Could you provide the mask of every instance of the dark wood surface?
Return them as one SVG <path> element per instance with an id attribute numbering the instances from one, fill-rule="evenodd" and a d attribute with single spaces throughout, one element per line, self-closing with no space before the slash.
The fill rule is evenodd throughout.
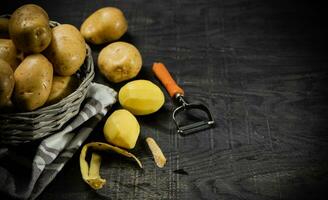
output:
<path id="1" fill-rule="evenodd" d="M 215 128 L 185 137 L 177 136 L 171 116 L 174 106 L 166 93 L 166 103 L 157 114 L 138 118 L 141 125 L 141 135 L 133 152 L 139 157 L 144 165 L 144 170 L 140 170 L 131 162 L 121 157 L 110 154 L 102 161 L 101 174 L 108 182 L 104 188 L 96 192 L 91 189 L 82 181 L 79 169 L 78 155 L 74 156 L 39 198 L 43 200 L 76 199 L 82 200 L 111 199 L 311 199 L 327 199 L 326 185 L 328 181 L 328 167 L 327 152 L 328 148 L 327 97 L 328 60 L 327 53 L 327 31 L 324 16 L 324 7 L 315 2 L 311 2 L 272 0 L 268 1 L 258 0 L 227 0 L 115 1 L 98 1 L 59 0 L 55 1 L 34 1 L 49 13 L 50 18 L 59 22 L 72 24 L 79 27 L 84 19 L 96 9 L 106 6 L 116 6 L 123 10 L 129 22 L 129 31 L 121 40 L 130 42 L 137 46 L 143 56 L 144 66 L 137 78 L 149 79 L 160 85 L 151 72 L 151 66 L 154 61 L 161 61 L 165 63 L 179 84 L 184 90 L 189 101 L 205 103 L 213 113 L 216 123 Z M 146 136 L 151 136 L 157 140 L 168 160 L 167 165 L 162 170 L 156 167 L 144 142 Z M 10 13 L 25 2 L 9 1 L 1 1 L 0 13 Z M 88 141 L 102 141 L 102 122 L 93 132 Z M 97 72 L 96 81 L 119 89 L 122 84 L 114 85 L 109 83 Z M 104 46 L 92 46 L 95 63 L 99 52 Z"/>

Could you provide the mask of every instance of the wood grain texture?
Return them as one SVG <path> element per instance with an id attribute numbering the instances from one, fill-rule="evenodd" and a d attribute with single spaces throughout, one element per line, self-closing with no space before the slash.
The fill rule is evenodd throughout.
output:
<path id="1" fill-rule="evenodd" d="M 116 6 L 122 9 L 126 15 L 129 23 L 129 30 L 122 40 L 135 44 L 143 55 L 144 67 L 136 79 L 143 78 L 148 79 L 160 85 L 151 72 L 151 66 L 154 61 L 164 62 L 176 81 L 184 90 L 189 101 L 205 103 L 209 107 L 216 121 L 216 127 L 187 137 L 177 136 L 171 116 L 174 106 L 167 94 L 165 105 L 157 114 L 137 118 L 141 125 L 141 136 L 134 152 L 144 164 L 144 171 L 140 170 L 126 159 L 110 154 L 102 159 L 101 175 L 108 182 L 104 189 L 94 192 L 81 180 L 78 163 L 78 156 L 74 156 L 57 178 L 44 192 L 39 199 L 86 199 L 90 200 L 105 199 L 264 199 L 327 199 L 325 186 L 328 182 L 328 167 L 327 152 L 328 148 L 327 99 L 328 58 L 327 53 L 327 31 L 324 19 L 323 6 L 314 3 L 298 1 L 224 0 L 135 1 L 89 1 L 75 0 L 69 1 L 59 0 L 57 1 L 34 1 L 48 11 L 50 18 L 59 22 L 69 23 L 79 27 L 83 20 L 95 10 L 104 6 Z M 167 159 L 167 164 L 162 170 L 156 167 L 144 141 L 147 136 L 153 137 L 161 147 Z M 24 2 L 1 1 L 5 4 L 0 6 L 1 14 L 11 12 Z M 102 140 L 103 121 L 92 134 L 88 141 Z M 122 84 L 113 85 L 108 82 L 97 72 L 95 81 L 120 89 Z M 103 46 L 93 46 L 95 62 L 99 52 Z M 173 172 L 181 168 L 189 175 Z"/>

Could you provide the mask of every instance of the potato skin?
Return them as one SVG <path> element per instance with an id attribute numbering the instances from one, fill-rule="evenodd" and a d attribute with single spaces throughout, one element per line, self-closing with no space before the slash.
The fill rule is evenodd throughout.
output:
<path id="1" fill-rule="evenodd" d="M 14 74 L 12 69 L 10 65 L 5 61 L 1 59 L 0 60 L 0 107 L 2 107 L 7 106 L 10 101 L 11 96 L 13 91 L 15 82 L 14 78 Z"/>
<path id="2" fill-rule="evenodd" d="M 0 39 L 0 59 L 2 59 L 6 61 L 10 65 L 14 72 L 21 60 L 18 58 L 21 56 L 11 39 Z"/>
<path id="3" fill-rule="evenodd" d="M 84 39 L 78 29 L 71 25 L 67 24 L 63 24 L 53 28 L 52 33 L 52 40 L 48 48 L 46 49 L 45 54 L 50 61 L 53 65 L 55 73 L 62 76 L 70 76 L 75 73 L 81 66 L 84 62 L 86 55 L 86 44 Z"/>
<path id="4" fill-rule="evenodd" d="M 9 21 L 9 33 L 10 37 L 13 41 L 16 47 L 26 53 L 38 53 L 46 49 L 49 44 L 51 40 L 51 30 L 49 24 L 49 18 L 46 12 L 40 7 L 36 5 L 32 4 L 28 4 L 22 6 L 14 11 Z"/>
<path id="5" fill-rule="evenodd" d="M 131 79 L 135 77 L 139 72 L 142 66 L 142 58 L 137 48 L 131 44 L 124 42 L 114 42 L 105 47 L 99 54 L 98 59 L 98 66 L 101 73 L 110 81 L 116 83 Z"/>
<path id="6" fill-rule="evenodd" d="M 4 38 L 8 39 L 9 37 L 8 29 L 9 19 L 5 18 L 0 18 L 0 38 Z"/>
<path id="7" fill-rule="evenodd" d="M 123 13 L 120 9 L 113 7 L 106 7 L 100 9 L 96 11 L 92 14 L 85 20 L 81 26 L 80 30 L 85 39 L 89 42 L 93 44 L 101 44 L 114 41 L 119 39 L 126 32 L 128 28 L 128 24 L 126 19 Z"/>
<path id="8" fill-rule="evenodd" d="M 77 77 L 73 75 L 74 76 L 54 76 L 53 78 L 51 91 L 46 103 L 46 105 L 51 105 L 56 103 L 60 101 L 75 91 L 75 90 L 79 85 L 79 81 Z"/>
<path id="9" fill-rule="evenodd" d="M 51 90 L 53 77 L 53 69 L 52 65 L 44 55 L 40 54 L 33 54 L 26 57 L 18 67 L 14 73 L 15 83 L 13 103 L 17 106 L 22 110 L 27 111 L 31 111 L 36 109 L 44 105 L 48 98 Z"/>

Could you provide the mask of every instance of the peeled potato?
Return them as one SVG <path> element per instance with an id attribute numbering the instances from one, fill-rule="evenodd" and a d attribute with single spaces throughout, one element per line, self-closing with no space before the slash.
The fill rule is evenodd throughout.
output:
<path id="1" fill-rule="evenodd" d="M 120 109 L 112 113 L 108 118 L 104 126 L 104 134 L 105 138 L 108 142 L 117 146 L 125 148 L 130 149 L 134 148 L 138 137 L 140 132 L 140 127 L 138 122 L 136 118 L 128 111 L 124 109 Z"/>
<path id="2" fill-rule="evenodd" d="M 142 66 L 142 59 L 140 54 L 137 48 L 131 44 L 124 42 L 115 42 L 110 44 L 103 49 L 101 51 L 98 57 L 98 66 L 101 73 L 110 81 L 116 83 L 131 79 L 135 77 L 139 72 Z"/>
<path id="3" fill-rule="evenodd" d="M 135 115 L 145 115 L 153 113 L 160 109 L 160 108 L 164 103 L 164 94 L 158 86 L 151 82 L 147 80 L 135 80 L 137 81 L 132 81 L 128 83 L 121 88 L 119 92 L 119 101 L 123 108 L 128 110 Z"/>

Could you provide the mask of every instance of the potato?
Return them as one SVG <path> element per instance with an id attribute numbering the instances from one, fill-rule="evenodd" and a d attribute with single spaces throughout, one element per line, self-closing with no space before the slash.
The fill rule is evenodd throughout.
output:
<path id="1" fill-rule="evenodd" d="M 93 44 L 101 44 L 114 41 L 119 39 L 128 29 L 128 25 L 125 17 L 121 10 L 117 8 L 113 7 L 107 7 L 99 9 L 92 14 L 85 20 L 81 26 L 80 30 L 85 39 L 89 42 Z"/>
<path id="2" fill-rule="evenodd" d="M 53 64 L 54 70 L 58 75 L 65 76 L 69 76 L 75 73 L 81 66 L 84 62 L 86 55 L 86 44 L 83 37 L 76 27 L 68 24 L 64 24 L 53 28 L 52 33 L 52 40 L 48 48 L 46 49 L 45 54 L 52 64 Z"/>
<path id="3" fill-rule="evenodd" d="M 104 135 L 107 142 L 111 143 L 117 146 L 125 148 L 130 149 L 134 148 L 138 137 L 140 132 L 140 126 L 136 118 L 128 111 L 124 109 L 120 109 L 115 111 L 108 117 L 108 118 L 104 126 Z"/>
<path id="4" fill-rule="evenodd" d="M 41 54 L 33 54 L 26 57 L 18 67 L 14 73 L 15 83 L 13 98 L 13 103 L 19 108 L 23 110 L 30 111 L 34 110 L 44 105 L 48 98 L 51 90 L 53 77 L 53 69 L 52 65 L 48 60 L 48 59 Z"/>
<path id="5" fill-rule="evenodd" d="M 12 40 L 8 39 L 0 39 L 0 59 L 2 59 L 9 63 L 14 72 L 15 70 L 20 62 L 21 62 L 21 58 L 19 57 L 23 56 L 21 54 L 16 48 Z"/>
<path id="6" fill-rule="evenodd" d="M 10 103 L 10 99 L 13 91 L 15 82 L 14 77 L 13 71 L 10 65 L 5 61 L 1 59 L 0 60 L 0 107 L 2 107 L 6 106 Z"/>
<path id="7" fill-rule="evenodd" d="M 9 19 L 5 18 L 1 18 L 0 16 L 0 38 L 9 38 L 8 27 Z"/>
<path id="8" fill-rule="evenodd" d="M 159 87 L 153 83 L 147 80 L 135 80 L 137 81 L 132 81 L 128 83 L 121 88 L 119 92 L 119 101 L 123 108 L 128 110 L 135 115 L 147 115 L 155 112 L 159 110 L 164 103 L 165 98 L 163 93 Z"/>
<path id="9" fill-rule="evenodd" d="M 98 66 L 101 73 L 110 81 L 116 83 L 131 79 L 135 77 L 139 72 L 142 66 L 142 59 L 140 54 L 137 48 L 131 44 L 124 42 L 115 42 L 110 44 L 101 50 L 98 57 Z"/>
<path id="10" fill-rule="evenodd" d="M 9 33 L 10 37 L 13 41 L 16 47 L 26 53 L 38 53 L 44 50 L 50 44 L 51 38 L 51 30 L 49 24 L 49 18 L 46 12 L 40 7 L 36 5 L 32 4 L 28 4 L 22 6 L 15 10 L 11 17 L 9 21 Z"/>
<path id="11" fill-rule="evenodd" d="M 79 85 L 79 81 L 77 77 L 75 76 L 54 76 L 53 78 L 51 90 L 50 94 L 47 100 L 46 105 L 49 105 L 54 104 L 58 102 L 75 91 L 75 90 Z"/>

